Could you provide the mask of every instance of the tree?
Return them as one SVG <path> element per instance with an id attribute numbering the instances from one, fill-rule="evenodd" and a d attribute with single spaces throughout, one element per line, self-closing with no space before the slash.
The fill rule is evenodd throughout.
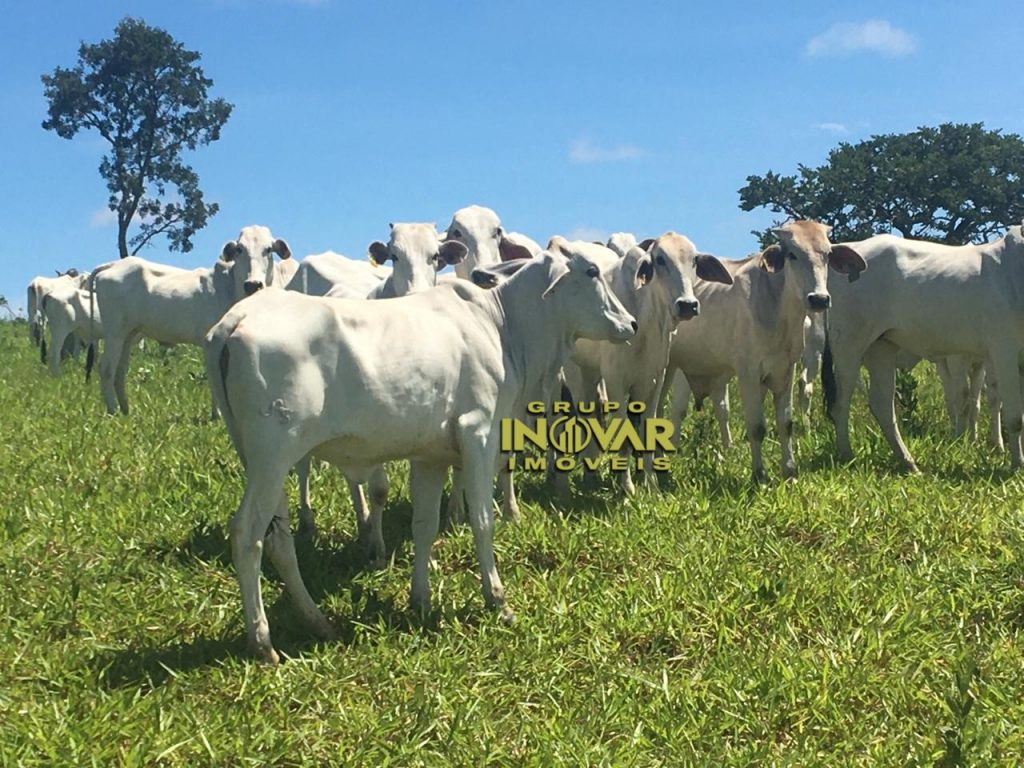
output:
<path id="1" fill-rule="evenodd" d="M 1024 212 L 1024 142 L 1019 135 L 984 129 L 983 124 L 945 124 L 936 128 L 922 127 L 911 133 L 874 136 L 857 144 L 842 143 L 828 154 L 828 163 L 816 168 L 798 165 L 798 175 L 784 176 L 770 171 L 763 176 L 750 176 L 739 194 L 743 211 L 763 206 L 792 218 L 812 218 L 834 226 L 833 241 L 862 239 L 878 233 L 897 232 L 906 237 L 956 244 L 987 241 L 1008 225 L 1021 223 Z M 768 230 L 756 233 L 765 245 L 773 240 Z"/>
<path id="2" fill-rule="evenodd" d="M 197 64 L 201 54 L 187 50 L 165 31 L 128 16 L 117 25 L 112 39 L 95 44 L 80 44 L 78 62 L 73 69 L 57 67 L 51 75 L 42 75 L 49 116 L 41 126 L 71 140 L 80 130 L 93 129 L 111 146 L 98 168 L 109 189 L 109 208 L 117 214 L 120 258 L 136 253 L 157 235 L 166 235 L 173 250 L 191 251 L 191 238 L 218 210 L 217 203 L 205 204 L 196 171 L 182 161 L 181 153 L 217 140 L 233 106 L 222 99 L 207 99 L 207 92 L 212 83 Z M 129 241 L 128 231 L 134 220 L 139 226 Z M 167 200 L 168 188 L 173 186 L 177 193 Z"/>

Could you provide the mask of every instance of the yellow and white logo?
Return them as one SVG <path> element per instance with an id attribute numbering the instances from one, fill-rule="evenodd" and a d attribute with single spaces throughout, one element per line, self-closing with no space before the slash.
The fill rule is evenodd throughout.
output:
<path id="1" fill-rule="evenodd" d="M 668 419 L 645 416 L 646 408 L 642 402 L 631 402 L 623 408 L 617 403 L 578 403 L 576 409 L 566 402 L 555 403 L 550 416 L 544 403 L 534 401 L 528 405 L 527 412 L 537 417 L 529 422 L 519 419 L 501 419 L 501 451 L 508 453 L 523 453 L 529 445 L 541 451 L 541 456 L 524 455 L 522 469 L 529 471 L 546 471 L 548 462 L 546 452 L 550 449 L 555 452 L 554 469 L 567 472 L 582 465 L 591 470 L 599 468 L 604 454 L 611 454 L 609 461 L 612 470 L 622 471 L 628 468 L 629 458 L 619 455 L 627 445 L 636 454 L 653 454 L 656 450 L 667 454 L 676 451 L 673 444 L 674 424 Z M 653 470 L 666 471 L 669 467 L 669 457 L 661 455 L 647 458 Z M 636 468 L 645 469 L 643 456 L 636 456 Z M 509 469 L 515 468 L 516 458 L 510 455 L 508 462 Z M 624 412 L 627 416 L 607 416 Z"/>

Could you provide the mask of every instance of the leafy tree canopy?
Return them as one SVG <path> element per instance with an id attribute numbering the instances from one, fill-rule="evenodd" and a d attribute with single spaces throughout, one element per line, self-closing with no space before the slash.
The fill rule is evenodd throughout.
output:
<path id="1" fill-rule="evenodd" d="M 218 210 L 217 203 L 205 204 L 196 172 L 181 159 L 182 152 L 217 140 L 233 106 L 222 99 L 209 99 L 206 94 L 212 83 L 197 64 L 201 54 L 187 50 L 165 31 L 128 16 L 119 23 L 112 39 L 80 46 L 77 64 L 71 69 L 57 67 L 52 74 L 41 76 L 48 105 L 48 118 L 41 126 L 68 140 L 84 129 L 94 129 L 110 146 L 98 169 L 108 185 L 110 209 L 117 214 L 120 257 L 136 253 L 157 235 L 166 235 L 173 250 L 190 251 L 192 237 Z M 128 240 L 128 229 L 135 222 L 138 231 Z"/>
<path id="2" fill-rule="evenodd" d="M 880 135 L 855 144 L 843 143 L 829 153 L 827 164 L 814 168 L 798 164 L 797 175 L 785 176 L 770 171 L 763 176 L 748 176 L 746 186 L 739 190 L 743 211 L 763 207 L 790 218 L 815 219 L 834 226 L 833 241 L 864 239 L 874 234 L 896 232 L 906 237 L 956 244 L 989 241 L 1008 225 L 1020 223 L 1024 214 L 1024 142 L 1019 135 L 984 129 L 983 123 L 967 124 L 945 123 L 936 128 L 922 127 L 912 133 Z M 773 240 L 770 230 L 755 232 L 765 244 Z"/>

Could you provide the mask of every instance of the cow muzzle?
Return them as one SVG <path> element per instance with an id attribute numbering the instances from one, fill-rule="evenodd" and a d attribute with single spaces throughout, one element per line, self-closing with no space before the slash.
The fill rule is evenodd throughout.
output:
<path id="1" fill-rule="evenodd" d="M 243 284 L 243 289 L 247 297 L 250 296 L 264 287 L 263 281 L 245 281 Z"/>
<path id="2" fill-rule="evenodd" d="M 807 296 L 807 302 L 809 309 L 816 312 L 828 309 L 831 305 L 831 296 L 827 293 L 809 293 Z"/>
<path id="3" fill-rule="evenodd" d="M 678 320 L 688 320 L 698 316 L 700 313 L 700 304 L 698 300 L 690 300 L 678 299 L 674 304 L 674 312 Z"/>

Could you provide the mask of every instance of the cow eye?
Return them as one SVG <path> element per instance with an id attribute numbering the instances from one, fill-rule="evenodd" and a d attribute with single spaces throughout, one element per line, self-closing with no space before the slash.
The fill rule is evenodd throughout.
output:
<path id="1" fill-rule="evenodd" d="M 597 266 L 592 266 L 587 269 L 586 273 L 589 277 L 593 278 L 597 278 L 599 275 L 599 270 Z"/>
<path id="2" fill-rule="evenodd" d="M 455 238 L 462 238 L 463 236 L 462 232 L 458 229 L 456 229 L 452 231 L 451 236 Z"/>
<path id="3" fill-rule="evenodd" d="M 786 257 L 788 259 L 792 261 L 796 261 L 797 257 L 794 252 L 787 252 Z"/>
<path id="4" fill-rule="evenodd" d="M 659 254 L 656 258 L 656 264 L 659 266 L 664 266 L 665 264 L 665 259 L 663 255 Z"/>

